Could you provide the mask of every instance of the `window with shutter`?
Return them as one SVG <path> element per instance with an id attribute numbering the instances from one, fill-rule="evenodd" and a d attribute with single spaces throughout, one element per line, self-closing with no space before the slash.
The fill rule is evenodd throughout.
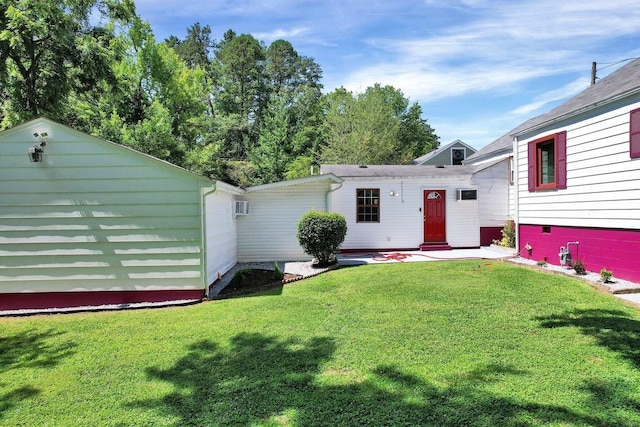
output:
<path id="1" fill-rule="evenodd" d="M 528 143 L 528 187 L 529 191 L 556 189 L 567 189 L 566 164 L 566 131 L 564 131 L 553 135 L 547 136 Z"/>
<path id="2" fill-rule="evenodd" d="M 630 158 L 640 158 L 640 109 L 630 111 Z"/>

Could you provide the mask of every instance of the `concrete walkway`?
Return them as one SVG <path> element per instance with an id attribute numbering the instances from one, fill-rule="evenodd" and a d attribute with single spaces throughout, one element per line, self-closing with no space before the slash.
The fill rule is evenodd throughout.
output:
<path id="1" fill-rule="evenodd" d="M 583 276 L 576 275 L 573 269 L 549 264 L 544 267 L 538 267 L 536 261 L 516 256 L 514 252 L 507 249 L 487 247 L 483 247 L 475 249 L 456 249 L 445 251 L 427 251 L 372 252 L 359 254 L 342 254 L 337 257 L 340 265 L 347 266 L 382 263 L 417 262 L 471 259 L 501 259 L 511 262 L 538 268 L 543 271 L 560 274 L 565 274 L 587 282 L 624 300 L 640 305 L 640 284 L 619 279 L 615 279 L 610 283 L 602 283 L 599 273 L 590 272 Z"/>
<path id="2" fill-rule="evenodd" d="M 377 252 L 346 254 L 341 254 L 337 256 L 339 265 L 349 266 L 356 265 L 397 262 L 421 262 L 470 259 L 501 259 L 515 256 L 509 253 L 495 250 L 485 247 L 473 249 L 456 249 L 441 251 L 409 251 L 387 252 Z"/>

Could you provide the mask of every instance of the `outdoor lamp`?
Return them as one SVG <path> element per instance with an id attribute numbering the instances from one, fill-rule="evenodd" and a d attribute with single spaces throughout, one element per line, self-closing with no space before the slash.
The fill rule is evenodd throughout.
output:
<path id="1" fill-rule="evenodd" d="M 38 134 L 37 132 L 33 134 L 40 142 L 32 147 L 28 148 L 28 154 L 30 162 L 42 162 L 44 149 L 43 148 L 46 144 L 46 137 L 49 135 L 45 132 Z"/>
<path id="2" fill-rule="evenodd" d="M 30 162 L 42 162 L 43 156 L 43 151 L 44 151 L 41 145 L 35 145 L 35 146 L 28 148 L 28 154 Z"/>

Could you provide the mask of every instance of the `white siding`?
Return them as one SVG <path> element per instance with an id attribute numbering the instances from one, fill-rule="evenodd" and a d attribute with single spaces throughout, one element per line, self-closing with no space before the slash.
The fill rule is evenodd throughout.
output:
<path id="1" fill-rule="evenodd" d="M 348 178 L 331 196 L 331 210 L 346 215 L 348 230 L 342 249 L 353 249 L 418 248 L 424 239 L 423 194 L 424 190 L 446 190 L 446 239 L 450 246 L 457 247 L 465 247 L 480 246 L 478 202 L 474 200 L 456 201 L 456 188 L 478 188 L 464 178 L 456 179 L 432 179 L 427 183 L 419 179 L 358 179 Z M 380 223 L 356 223 L 356 192 L 357 188 L 380 188 Z M 397 196 L 389 195 L 393 191 Z"/>
<path id="2" fill-rule="evenodd" d="M 249 215 L 237 217 L 238 249 L 238 262 L 263 261 L 280 261 L 311 260 L 310 256 L 304 253 L 297 240 L 297 225 L 303 214 L 310 210 L 327 211 L 327 195 L 330 185 L 326 182 L 314 182 L 261 190 L 247 193 L 238 199 L 249 200 Z"/>
<path id="3" fill-rule="evenodd" d="M 472 183 L 478 186 L 479 221 L 480 227 L 503 227 L 509 215 L 509 183 L 508 176 L 509 160 L 506 159 L 473 175 Z"/>
<path id="4" fill-rule="evenodd" d="M 0 293 L 19 292 L 204 289 L 202 274 L 201 187 L 207 185 L 205 180 L 167 164 L 43 119 L 39 119 L 0 134 Z M 43 163 L 29 163 L 26 150 L 36 143 L 33 132 L 48 132 Z"/>
<path id="5" fill-rule="evenodd" d="M 518 170 L 519 222 L 525 224 L 533 224 L 636 229 L 640 229 L 640 162 L 629 157 L 629 112 L 633 109 L 640 107 L 640 102 L 628 106 L 596 114 L 562 127 L 546 130 L 542 133 L 527 136 L 518 143 Z M 563 130 L 567 130 L 567 189 L 555 191 L 529 192 L 527 182 L 527 142 Z"/>
<path id="6" fill-rule="evenodd" d="M 232 208 L 233 200 L 242 192 L 225 189 L 229 187 L 221 183 L 217 183 L 216 191 L 207 195 L 205 199 L 206 235 L 207 283 L 211 284 L 234 266 L 237 262 L 237 241 L 236 220 Z"/>

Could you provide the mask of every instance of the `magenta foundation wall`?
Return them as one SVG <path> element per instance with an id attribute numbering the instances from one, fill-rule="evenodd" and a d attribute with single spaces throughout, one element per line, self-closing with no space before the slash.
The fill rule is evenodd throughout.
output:
<path id="1" fill-rule="evenodd" d="M 599 273 L 601 269 L 605 268 L 614 272 L 612 277 L 640 283 L 640 230 L 632 230 L 534 225 L 522 224 L 519 227 L 519 243 L 522 257 L 532 259 L 537 261 L 544 260 L 551 264 L 560 265 L 558 253 L 560 246 L 566 246 L 567 242 L 579 241 L 579 246 L 571 245 L 570 248 L 574 262 L 578 258 L 582 261 L 588 271 Z M 528 242 L 532 248 L 530 252 L 523 249 Z"/>

